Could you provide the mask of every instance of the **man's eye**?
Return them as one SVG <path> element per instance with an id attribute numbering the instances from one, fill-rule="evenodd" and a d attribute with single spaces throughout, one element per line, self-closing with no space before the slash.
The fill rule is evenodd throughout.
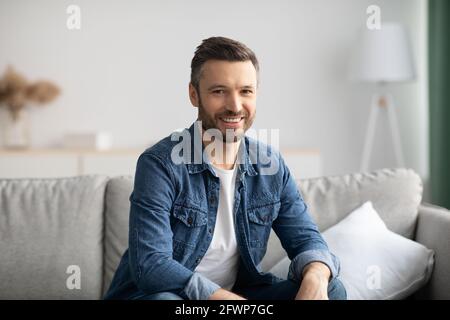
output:
<path id="1" fill-rule="evenodd" d="M 216 90 L 214 90 L 213 93 L 216 94 L 224 94 L 224 90 L 220 89 Z"/>
<path id="2" fill-rule="evenodd" d="M 242 92 L 243 94 L 248 95 L 252 94 L 254 92 L 251 90 L 246 89 L 248 90 L 243 90 Z"/>

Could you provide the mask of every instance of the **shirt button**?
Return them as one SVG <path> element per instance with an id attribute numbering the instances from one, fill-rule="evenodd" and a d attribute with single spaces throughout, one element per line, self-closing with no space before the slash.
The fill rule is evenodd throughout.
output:
<path id="1" fill-rule="evenodd" d="M 196 264 L 199 264 L 201 260 L 202 259 L 198 258 L 196 260 Z"/>
<path id="2" fill-rule="evenodd" d="M 212 228 L 209 228 L 208 232 L 211 234 L 212 234 Z"/>
<path id="3" fill-rule="evenodd" d="M 210 204 L 215 205 L 216 199 L 214 196 L 211 196 L 209 199 Z"/>
<path id="4" fill-rule="evenodd" d="M 189 225 L 192 225 L 193 221 L 192 217 L 188 217 L 187 222 Z"/>

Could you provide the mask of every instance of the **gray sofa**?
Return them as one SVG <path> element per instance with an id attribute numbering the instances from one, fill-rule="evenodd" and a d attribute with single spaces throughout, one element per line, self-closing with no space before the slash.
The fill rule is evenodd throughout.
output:
<path id="1" fill-rule="evenodd" d="M 100 299 L 110 283 L 121 256 L 127 246 L 128 232 L 129 196 L 132 190 L 132 177 L 81 176 L 70 178 L 46 179 L 0 179 L 0 299 Z M 407 169 L 384 169 L 372 172 L 315 178 L 298 181 L 300 189 L 313 217 L 322 231 L 338 222 L 354 209 L 370 199 L 389 229 L 408 238 L 416 240 L 435 251 L 435 267 L 428 283 L 419 293 L 421 298 L 438 299 L 450 299 L 450 211 L 435 206 L 422 204 L 422 184 L 420 178 L 414 171 Z M 269 270 L 286 255 L 274 233 L 272 233 L 267 254 L 260 266 L 265 271 Z M 81 284 L 79 288 L 73 284 L 77 282 Z"/>

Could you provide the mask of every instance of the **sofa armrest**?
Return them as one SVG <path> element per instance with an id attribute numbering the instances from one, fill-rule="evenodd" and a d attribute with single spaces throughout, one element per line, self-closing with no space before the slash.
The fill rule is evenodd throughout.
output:
<path id="1" fill-rule="evenodd" d="M 416 241 L 435 251 L 435 262 L 433 271 L 430 279 L 427 285 L 419 291 L 418 297 L 429 299 L 450 299 L 450 211 L 444 208 L 428 204 L 423 204 L 419 206 L 418 219 L 416 233 Z"/>

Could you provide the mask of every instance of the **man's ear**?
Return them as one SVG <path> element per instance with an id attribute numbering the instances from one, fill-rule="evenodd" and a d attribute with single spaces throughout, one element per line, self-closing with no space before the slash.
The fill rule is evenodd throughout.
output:
<path id="1" fill-rule="evenodd" d="M 189 84 L 189 96 L 191 103 L 194 107 L 198 107 L 199 105 L 199 99 L 197 91 L 194 86 L 193 86 L 191 82 Z"/>

